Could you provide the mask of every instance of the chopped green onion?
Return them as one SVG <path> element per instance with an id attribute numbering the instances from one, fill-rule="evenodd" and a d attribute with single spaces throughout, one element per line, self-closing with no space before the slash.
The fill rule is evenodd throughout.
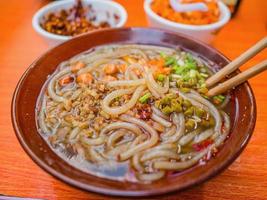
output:
<path id="1" fill-rule="evenodd" d="M 185 106 L 187 108 L 191 106 L 192 105 L 190 101 L 185 99 L 182 103 L 184 107 Z"/>
<path id="2" fill-rule="evenodd" d="M 182 75 L 182 79 L 185 81 L 189 81 L 191 78 L 189 73 L 185 73 L 183 74 Z"/>
<path id="3" fill-rule="evenodd" d="M 201 93 L 202 98 L 203 96 L 204 98 L 209 100 L 210 99 L 209 96 L 202 94 Z"/>
<path id="4" fill-rule="evenodd" d="M 201 76 L 205 78 L 207 78 L 209 75 L 205 73 L 200 73 Z"/>
<path id="5" fill-rule="evenodd" d="M 188 84 L 191 86 L 193 86 L 197 84 L 197 79 L 195 78 L 191 78 L 188 80 Z"/>
<path id="6" fill-rule="evenodd" d="M 189 107 L 188 109 L 184 111 L 184 115 L 187 116 L 192 116 L 194 112 L 194 107 Z"/>
<path id="7" fill-rule="evenodd" d="M 182 76 L 181 75 L 173 74 L 172 73 L 171 78 L 176 79 L 180 79 Z"/>
<path id="8" fill-rule="evenodd" d="M 160 56 L 163 58 L 166 58 L 167 56 L 164 52 L 160 52 Z"/>
<path id="9" fill-rule="evenodd" d="M 157 76 L 157 80 L 161 82 L 163 82 L 164 81 L 166 76 L 163 74 L 158 74 Z"/>
<path id="10" fill-rule="evenodd" d="M 202 94 L 206 94 L 208 91 L 209 90 L 205 87 L 202 87 L 198 89 L 198 92 Z"/>
<path id="11" fill-rule="evenodd" d="M 165 114 L 169 114 L 174 111 L 173 110 L 170 106 L 169 106 L 165 106 L 162 110 L 163 113 Z"/>
<path id="12" fill-rule="evenodd" d="M 206 73 L 207 71 L 204 67 L 200 67 L 199 71 L 202 73 Z"/>
<path id="13" fill-rule="evenodd" d="M 194 63 L 195 61 L 192 55 L 188 53 L 187 52 L 186 59 L 184 59 L 188 62 Z"/>
<path id="14" fill-rule="evenodd" d="M 224 99 L 222 99 L 222 97 L 219 97 L 219 95 L 216 96 L 213 96 L 213 102 L 217 104 L 221 104 L 224 101 Z M 222 96 L 222 95 L 221 96 Z"/>
<path id="15" fill-rule="evenodd" d="M 216 99 L 220 101 L 224 101 L 225 100 L 225 96 L 221 95 L 217 95 L 212 98 Z"/>
<path id="16" fill-rule="evenodd" d="M 170 93 L 168 94 L 166 94 L 162 99 L 158 100 L 157 100 L 155 104 L 157 108 L 158 108 L 165 114 L 169 114 L 173 112 L 177 112 L 177 113 L 181 112 L 183 108 L 182 107 L 182 98 L 174 94 Z"/>
<path id="17" fill-rule="evenodd" d="M 189 76 L 192 78 L 196 78 L 198 72 L 196 71 L 198 70 L 194 70 L 192 68 L 189 72 Z"/>
<path id="18" fill-rule="evenodd" d="M 193 119 L 190 119 L 186 120 L 185 124 L 185 128 L 189 130 L 190 130 L 194 129 L 195 125 L 195 121 Z"/>
<path id="19" fill-rule="evenodd" d="M 203 109 L 196 107 L 195 109 L 195 113 L 199 118 L 200 116 L 200 118 L 204 116 L 205 112 Z"/>
<path id="20" fill-rule="evenodd" d="M 209 75 L 205 66 L 199 66 L 197 62 L 191 54 L 187 53 L 186 52 L 185 57 L 185 58 L 182 64 L 176 61 L 174 62 L 176 63 L 171 63 L 174 61 L 172 61 L 174 57 L 167 57 L 165 58 L 166 64 L 168 64 L 171 68 L 172 69 L 170 78 L 177 81 L 177 87 L 182 88 L 189 88 L 200 89 L 204 92 L 206 93 L 207 88 L 205 82 Z"/>
<path id="21" fill-rule="evenodd" d="M 225 100 L 225 96 L 221 95 L 218 95 L 218 99 L 219 97 L 223 102 Z"/>
<path id="22" fill-rule="evenodd" d="M 187 54 L 187 56 L 185 60 L 185 66 L 190 69 L 196 69 L 197 66 L 195 61 L 192 56 L 193 55 Z"/>
<path id="23" fill-rule="evenodd" d="M 203 85 L 207 86 L 206 85 L 205 83 L 205 79 L 199 79 L 199 81 L 197 82 L 202 86 L 201 87 L 205 87 L 201 85 Z"/>
<path id="24" fill-rule="evenodd" d="M 169 66 L 175 63 L 176 61 L 177 60 L 173 57 L 167 57 L 165 60 L 165 66 Z"/>
<path id="25" fill-rule="evenodd" d="M 171 68 L 174 70 L 175 74 L 182 75 L 183 71 L 187 70 L 186 69 L 185 66 L 181 66 L 175 65 L 175 66 Z"/>
<path id="26" fill-rule="evenodd" d="M 203 83 L 199 86 L 202 88 L 206 88 L 206 83 Z"/>
<path id="27" fill-rule="evenodd" d="M 141 97 L 139 98 L 139 102 L 143 104 L 147 102 L 150 97 L 152 96 L 151 93 L 147 92 L 149 93 L 147 93 Z"/>
<path id="28" fill-rule="evenodd" d="M 182 87 L 184 88 L 180 88 L 180 89 L 182 92 L 187 93 L 191 91 L 191 89 L 189 88 Z"/>

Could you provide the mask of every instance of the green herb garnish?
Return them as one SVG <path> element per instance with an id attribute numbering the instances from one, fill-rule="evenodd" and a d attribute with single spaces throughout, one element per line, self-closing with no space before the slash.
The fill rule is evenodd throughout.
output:
<path id="1" fill-rule="evenodd" d="M 163 74 L 158 74 L 157 76 L 157 80 L 161 82 L 163 82 L 165 80 L 166 76 Z"/>
<path id="2" fill-rule="evenodd" d="M 149 93 L 147 93 L 141 97 L 139 98 L 139 102 L 143 104 L 146 103 L 147 103 L 147 102 L 152 95 L 150 94 L 152 93 L 147 92 Z"/>

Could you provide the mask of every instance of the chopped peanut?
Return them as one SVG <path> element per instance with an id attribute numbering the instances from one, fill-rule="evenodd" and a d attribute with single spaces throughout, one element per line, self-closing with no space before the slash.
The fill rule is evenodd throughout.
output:
<path id="1" fill-rule="evenodd" d="M 140 70 L 138 69 L 133 69 L 133 72 L 138 76 L 142 75 L 141 74 Z"/>
<path id="2" fill-rule="evenodd" d="M 59 84 L 60 86 L 64 86 L 74 81 L 74 78 L 70 76 L 65 76 L 67 77 L 63 77 L 63 78 L 59 80 Z"/>
<path id="3" fill-rule="evenodd" d="M 107 77 L 106 75 L 103 79 L 103 81 L 109 82 L 107 81 L 113 81 L 118 80 L 114 77 L 109 75 Z"/>
<path id="4" fill-rule="evenodd" d="M 120 73 L 124 73 L 126 70 L 126 65 L 124 64 L 118 64 L 117 67 Z"/>
<path id="5" fill-rule="evenodd" d="M 79 61 L 79 63 L 78 61 L 75 65 L 71 66 L 71 70 L 74 74 L 75 73 L 84 67 L 85 67 L 85 64 L 84 63 Z"/>
<path id="6" fill-rule="evenodd" d="M 124 96 L 123 94 L 123 98 L 126 100 L 129 100 L 130 98 L 130 96 L 126 94 Z"/>
<path id="7" fill-rule="evenodd" d="M 105 73 L 106 74 L 110 75 L 115 74 L 118 72 L 118 69 L 116 65 L 114 64 L 109 64 L 105 65 L 104 69 L 103 69 Z"/>
<path id="8" fill-rule="evenodd" d="M 145 65 L 146 64 L 146 60 L 142 58 L 140 59 L 139 59 L 137 63 L 142 64 L 140 65 Z"/>
<path id="9" fill-rule="evenodd" d="M 81 84 L 86 84 L 87 85 L 93 82 L 93 76 L 89 73 L 83 73 L 85 74 L 80 74 L 77 78 L 77 82 Z"/>
<path id="10" fill-rule="evenodd" d="M 124 55 L 123 60 L 131 64 L 133 64 L 137 62 L 137 60 L 129 56 L 125 56 Z"/>

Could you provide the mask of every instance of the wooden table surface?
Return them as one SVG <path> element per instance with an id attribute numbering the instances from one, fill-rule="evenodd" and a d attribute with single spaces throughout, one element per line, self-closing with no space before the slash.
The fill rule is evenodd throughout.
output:
<path id="1" fill-rule="evenodd" d="M 23 150 L 16 137 L 11 124 L 10 107 L 13 91 L 21 75 L 32 62 L 49 48 L 47 44 L 35 33 L 31 26 L 31 19 L 35 11 L 48 2 L 47 0 L 0 0 L 0 115 L 0 194 L 49 199 L 105 199 L 112 198 L 96 194 L 83 191 L 70 186 L 58 180 L 45 172 L 33 162 Z M 267 74 L 266 72 L 250 81 L 256 97 L 258 113 L 256 127 L 252 138 L 247 147 L 240 157 L 226 170 L 221 174 L 211 180 L 184 192 L 168 194 L 157 198 L 177 199 L 267 199 L 267 93 Z M 236 17 L 220 32 L 213 45 L 227 56 L 232 59 L 236 57 L 259 39 L 267 35 L 267 0 L 243 0 L 240 9 Z M 126 7 L 129 15 L 127 26 L 146 26 L 145 17 L 142 6 L 143 0 L 118 0 L 122 5 Z M 244 69 L 267 58 L 267 50 L 258 55 L 246 65 L 241 68 Z"/>

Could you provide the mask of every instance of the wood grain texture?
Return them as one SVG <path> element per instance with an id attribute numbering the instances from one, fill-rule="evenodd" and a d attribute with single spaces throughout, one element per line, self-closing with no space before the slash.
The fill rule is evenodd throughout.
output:
<path id="1" fill-rule="evenodd" d="M 0 71 L 0 165 L 0 192 L 1 194 L 50 199 L 112 199 L 111 197 L 85 192 L 70 186 L 54 178 L 45 172 L 34 163 L 26 154 L 21 147 L 15 136 L 11 123 L 10 112 L 10 106 L 13 92 L 17 82 L 22 74 L 31 63 L 39 56 L 49 48 L 45 42 L 34 32 L 31 26 L 31 18 L 35 11 L 49 1 L 43 0 L 27 0 L 23 1 L 15 0 L 1 1 L 0 2 Z M 267 73 L 263 73 L 250 81 L 256 97 L 257 102 L 258 114 L 256 127 L 250 143 L 242 154 L 228 169 L 218 176 L 205 183 L 186 191 L 179 193 L 173 193 L 155 198 L 177 199 L 267 199 L 267 137 L 266 133 L 267 129 L 267 109 L 266 105 L 267 99 Z M 263 0 L 243 0 L 239 11 L 234 19 L 220 32 L 213 45 L 227 56 L 232 59 L 236 57 L 258 40 L 267 34 L 267 1 Z M 117 0 L 127 8 L 129 16 L 127 26 L 146 26 L 145 17 L 142 6 L 142 0 Z M 243 70 L 250 66 L 254 65 L 267 58 L 267 50 L 265 50 L 241 68 Z"/>

